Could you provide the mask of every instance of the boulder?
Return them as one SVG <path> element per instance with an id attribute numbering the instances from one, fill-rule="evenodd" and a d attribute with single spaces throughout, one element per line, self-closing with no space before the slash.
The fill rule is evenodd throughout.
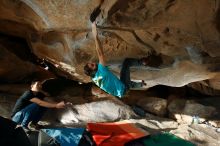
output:
<path id="1" fill-rule="evenodd" d="M 170 117 L 175 119 L 180 123 L 185 123 L 190 124 L 195 122 L 197 123 L 204 122 L 204 121 L 212 119 L 217 113 L 216 108 L 211 106 L 205 106 L 201 104 L 197 103 L 193 101 L 180 100 L 179 98 L 179 100 L 175 100 L 169 104 L 168 108 Z"/>
<path id="2" fill-rule="evenodd" d="M 192 103 L 189 101 L 187 101 L 182 114 L 193 116 L 193 115 L 197 116 L 196 115 L 202 118 L 207 118 L 213 116 L 215 114 L 216 110 L 215 108 L 210 106 L 206 106 L 196 103 Z"/>
<path id="3" fill-rule="evenodd" d="M 89 103 L 74 105 L 71 107 L 69 107 L 62 112 L 59 113 L 58 116 L 61 123 L 65 125 L 68 125 L 87 122 L 110 122 L 117 121 L 125 119 L 129 119 L 136 116 L 132 110 L 127 106 L 122 103 L 117 102 L 112 100 L 104 100 L 102 101 L 96 101 Z"/>
<path id="4" fill-rule="evenodd" d="M 151 134 L 156 134 L 162 131 L 170 132 L 168 131 L 176 129 L 178 128 L 178 123 L 172 120 L 166 118 L 162 118 L 149 114 L 147 114 L 146 118 L 142 119 L 130 119 L 126 121 L 128 121 L 135 124 L 141 128 L 145 130 Z"/>
<path id="5" fill-rule="evenodd" d="M 159 116 L 165 116 L 167 113 L 167 100 L 165 99 L 160 98 L 156 97 L 146 97 L 142 99 L 140 99 L 138 100 L 137 105 L 138 105 L 148 112 L 152 113 Z"/>
<path id="6" fill-rule="evenodd" d="M 187 86 L 202 94 L 213 96 L 219 96 L 220 94 L 219 80 L 216 76 L 216 78 L 210 79 L 211 80 L 201 81 L 197 82 L 188 84 Z"/>
<path id="7" fill-rule="evenodd" d="M 111 96 L 111 95 L 102 90 L 98 87 L 95 85 L 93 85 L 91 91 L 92 95 L 93 95 L 99 98 Z"/>
<path id="8" fill-rule="evenodd" d="M 181 99 L 175 99 L 169 103 L 168 108 L 169 113 L 169 117 L 177 120 L 177 122 L 180 118 L 181 120 L 181 114 L 183 111 L 185 107 L 186 101 L 187 100 Z"/>
<path id="9" fill-rule="evenodd" d="M 201 124 L 197 124 L 189 126 L 182 124 L 184 125 L 179 125 L 177 129 L 169 131 L 171 132 L 171 133 L 176 135 L 177 136 L 186 140 L 188 140 L 194 143 L 199 146 L 218 146 L 220 144 L 219 140 L 220 138 L 220 134 L 216 132 L 216 129 L 211 128 L 213 127 L 208 127 L 207 125 Z"/>

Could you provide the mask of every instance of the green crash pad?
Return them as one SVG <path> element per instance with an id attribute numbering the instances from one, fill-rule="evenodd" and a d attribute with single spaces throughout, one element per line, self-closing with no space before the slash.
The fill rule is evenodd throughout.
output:
<path id="1" fill-rule="evenodd" d="M 143 140 L 144 145 L 147 146 L 196 146 L 196 145 L 190 142 L 180 138 L 172 134 L 168 133 L 160 133 L 162 134 L 152 135 L 151 135 Z"/>

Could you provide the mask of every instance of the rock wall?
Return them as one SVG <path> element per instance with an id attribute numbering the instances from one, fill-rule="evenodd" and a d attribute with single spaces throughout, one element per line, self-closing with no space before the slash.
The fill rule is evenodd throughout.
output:
<path id="1" fill-rule="evenodd" d="M 37 79 L 42 80 L 55 77 L 56 76 L 52 73 L 33 63 L 31 61 L 36 62 L 38 58 L 34 56 L 30 51 L 24 39 L 8 36 L 0 34 L 0 79 L 1 83 L 6 83 L 25 82 L 29 82 L 33 80 L 35 78 L 39 78 Z"/>
<path id="2" fill-rule="evenodd" d="M 220 23 L 219 19 L 220 11 L 220 1 L 200 0 L 121 0 L 104 0 L 101 6 L 101 12 L 97 19 L 98 30 L 106 58 L 109 62 L 110 68 L 118 75 L 120 71 L 120 65 L 126 57 L 138 58 L 155 54 L 160 56 L 164 63 L 159 66 L 135 68 L 132 72 L 132 79 L 137 80 L 145 80 L 148 84 L 147 88 L 160 84 L 177 87 L 183 86 L 189 83 L 206 80 L 216 84 L 210 88 L 219 89 L 220 39 L 219 35 L 220 29 Z M 83 67 L 87 61 L 97 61 L 97 56 L 95 50 L 95 45 L 91 33 L 91 24 L 89 20 L 90 14 L 99 4 L 100 0 L 60 0 L 54 1 L 32 0 L 2 0 L 0 3 L 0 32 L 7 34 L 25 38 L 31 50 L 36 56 L 49 62 L 57 69 L 59 74 L 68 78 L 82 82 L 88 82 L 91 80 L 83 74 Z M 0 77 L 9 77 L 4 74 Z M 2 64 L 0 68 L 5 68 Z"/>

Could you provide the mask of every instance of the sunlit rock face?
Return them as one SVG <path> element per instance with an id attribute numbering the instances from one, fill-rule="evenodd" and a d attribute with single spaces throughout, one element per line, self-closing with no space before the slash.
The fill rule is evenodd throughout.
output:
<path id="1" fill-rule="evenodd" d="M 208 86 L 214 89 L 219 89 L 220 51 L 220 38 L 219 34 L 220 28 L 220 5 L 218 1 L 202 0 L 198 1 L 178 0 L 105 0 L 101 7 L 101 13 L 97 18 L 97 22 L 99 34 L 107 60 L 114 73 L 119 74 L 122 61 L 127 57 L 139 58 L 149 56 L 153 54 L 159 55 L 164 62 L 156 66 L 135 68 L 131 70 L 132 74 L 131 77 L 135 80 L 145 80 L 148 84 L 147 88 L 160 84 L 177 87 L 183 86 L 189 83 L 205 80 L 211 81 Z M 83 66 L 89 61 L 97 61 L 95 46 L 91 33 L 91 24 L 89 20 L 90 14 L 99 4 L 100 0 L 64 0 L 54 1 L 32 0 L 0 0 L 0 31 L 7 34 L 22 37 L 26 39 L 32 52 L 41 59 L 45 59 L 57 68 L 59 74 L 68 78 L 82 82 L 88 82 L 91 80 L 83 74 Z"/>

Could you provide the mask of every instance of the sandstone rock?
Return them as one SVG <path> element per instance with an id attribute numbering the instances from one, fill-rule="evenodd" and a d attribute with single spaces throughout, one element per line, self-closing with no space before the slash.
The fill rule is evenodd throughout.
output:
<path id="1" fill-rule="evenodd" d="M 152 115 L 149 115 L 145 118 L 147 119 L 142 119 L 136 120 L 138 119 L 132 119 L 128 120 L 129 122 L 134 123 L 141 128 L 145 130 L 151 134 L 156 134 L 161 132 L 161 131 L 165 132 L 169 132 L 177 136 L 193 143 L 199 146 L 218 146 L 219 144 L 220 134 L 216 132 L 216 128 L 210 127 L 204 124 L 196 124 L 190 125 L 184 124 L 180 124 L 174 121 L 164 118 L 159 118 Z"/>
<path id="2" fill-rule="evenodd" d="M 129 119 L 136 116 L 135 115 L 134 112 L 127 106 L 121 103 L 118 103 L 114 101 L 110 100 L 102 100 L 104 101 L 99 101 L 83 104 L 79 105 L 75 105 L 70 108 L 66 109 L 64 112 L 60 113 L 59 112 L 61 124 L 62 123 L 65 124 L 72 124 L 82 122 L 102 122 L 113 121 L 117 121 L 125 119 Z"/>
<path id="3" fill-rule="evenodd" d="M 194 143 L 199 146 L 218 146 L 219 144 L 220 134 L 215 131 L 215 129 L 210 128 L 212 127 L 208 127 L 205 125 L 196 125 L 198 124 L 190 126 L 186 125 L 180 125 L 176 130 L 172 130 L 170 131 L 171 133 L 176 135 L 182 138 L 190 141 Z"/>
<path id="4" fill-rule="evenodd" d="M 168 108 L 170 118 L 172 118 L 177 119 L 177 122 L 179 118 L 180 120 L 181 118 L 180 114 L 182 113 L 184 108 L 185 108 L 186 100 L 182 99 L 175 99 L 169 103 Z"/>
<path id="5" fill-rule="evenodd" d="M 214 127 L 219 128 L 220 126 L 220 121 L 218 120 L 211 120 L 209 121 L 210 125 L 212 125 Z"/>
<path id="6" fill-rule="evenodd" d="M 219 85 L 220 79 L 220 75 L 218 75 L 208 81 L 210 83 L 207 85 L 210 85 L 208 86 L 212 88 L 216 90 L 214 91 L 218 90 L 219 93 L 220 87 L 220 83 Z M 219 95 L 219 94 L 218 93 L 218 95 Z"/>
<path id="7" fill-rule="evenodd" d="M 153 94 L 148 92 L 149 91 L 141 90 L 130 90 L 126 96 L 121 99 L 123 102 L 129 105 L 133 105 L 132 106 L 136 105 L 137 101 L 139 101 L 139 100 L 147 97 L 148 96 L 153 96 Z"/>
<path id="8" fill-rule="evenodd" d="M 192 115 L 190 116 L 196 115 L 202 118 L 207 118 L 213 116 L 215 114 L 216 110 L 215 108 L 210 106 L 206 106 L 196 103 L 191 103 L 188 101 L 187 101 L 183 111 L 183 114 L 188 115 Z"/>
<path id="9" fill-rule="evenodd" d="M 138 100 L 137 105 L 141 106 L 143 109 L 151 113 L 155 114 L 159 116 L 165 116 L 167 112 L 167 100 L 161 98 L 153 97 L 148 97 Z"/>
<path id="10" fill-rule="evenodd" d="M 54 74 L 32 63 L 31 61 L 35 61 L 36 62 L 37 57 L 34 56 L 29 49 L 25 40 L 18 38 L 14 37 L 10 37 L 5 35 L 0 34 L 0 56 L 1 54 L 0 61 L 0 79 L 2 82 L 11 83 L 20 82 L 22 81 L 26 83 L 34 78 L 36 78 L 39 80 L 43 80 L 47 78 L 51 78 L 56 76 Z"/>
<path id="11" fill-rule="evenodd" d="M 188 84 L 187 86 L 203 94 L 213 96 L 220 95 L 219 80 L 220 79 L 214 78 L 209 80 L 197 82 Z"/>
<path id="12" fill-rule="evenodd" d="M 216 108 L 214 107 L 209 106 L 205 106 L 201 104 L 190 101 L 180 100 L 175 100 L 169 104 L 168 109 L 170 113 L 170 117 L 175 119 L 180 123 L 186 123 L 191 124 L 193 121 L 195 116 L 197 116 L 198 117 L 197 122 L 204 122 L 205 120 L 209 120 L 209 118 L 212 118 L 216 113 Z"/>
<path id="13" fill-rule="evenodd" d="M 134 123 L 141 128 L 145 130 L 151 134 L 155 134 L 160 132 L 163 131 L 169 132 L 171 130 L 178 128 L 178 123 L 172 120 L 164 118 L 160 118 L 152 115 L 148 115 L 145 119 L 132 119 L 126 120 L 132 123 Z M 152 118 L 149 118 L 150 117 Z"/>
<path id="14" fill-rule="evenodd" d="M 102 90 L 98 87 L 94 85 L 93 85 L 91 90 L 92 94 L 93 95 L 99 97 L 99 98 L 111 96 L 111 95 L 108 94 Z"/>

